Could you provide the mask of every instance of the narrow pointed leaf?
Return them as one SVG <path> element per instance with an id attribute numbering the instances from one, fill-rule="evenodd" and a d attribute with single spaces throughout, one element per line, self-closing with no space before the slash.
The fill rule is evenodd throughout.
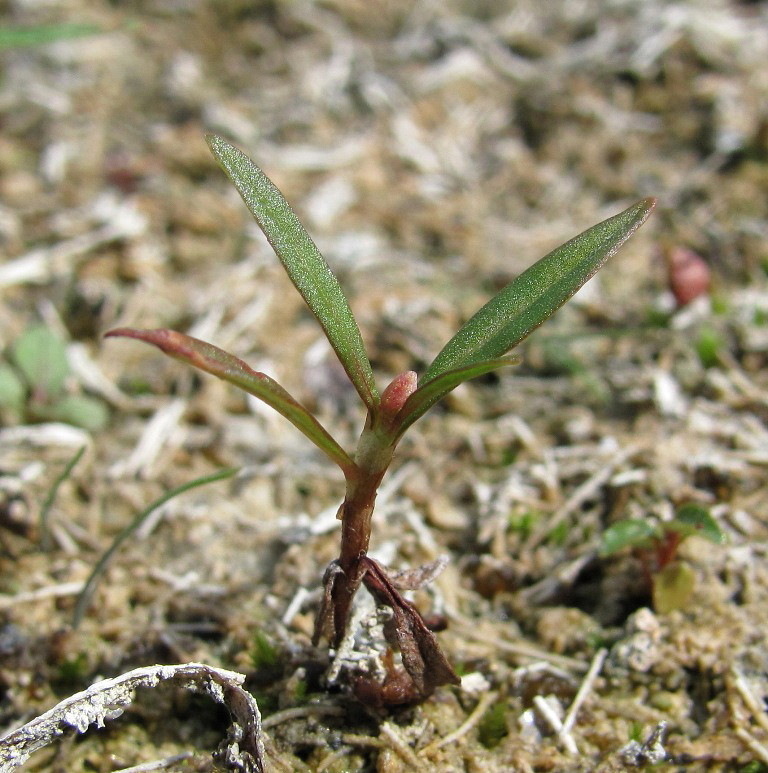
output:
<path id="1" fill-rule="evenodd" d="M 520 359 L 516 357 L 507 357 L 476 363 L 442 373 L 417 389 L 407 400 L 395 418 L 394 431 L 396 437 L 400 437 L 406 429 L 425 413 L 432 406 L 460 384 L 506 366 L 517 364 Z"/>
<path id="2" fill-rule="evenodd" d="M 337 280 L 316 246 L 283 196 L 265 174 L 242 152 L 218 136 L 208 135 L 207 140 L 212 152 L 237 189 L 285 268 L 290 278 L 321 325 L 333 348 L 367 408 L 374 412 L 378 406 L 379 396 L 360 332 L 347 300 Z"/>
<path id="3" fill-rule="evenodd" d="M 255 371 L 240 359 L 213 345 L 178 332 L 164 329 L 146 330 L 120 328 L 108 332 L 105 337 L 129 337 L 154 345 L 173 358 L 194 366 L 234 385 L 265 402 L 289 420 L 346 473 L 354 469 L 354 463 L 350 457 L 322 426 L 315 417 L 274 380 L 263 373 Z"/>
<path id="4" fill-rule="evenodd" d="M 462 327 L 437 356 L 421 379 L 421 384 L 426 384 L 446 371 L 499 357 L 512 349 L 570 298 L 619 248 L 645 221 L 655 206 L 655 200 L 648 197 L 617 215 L 594 226 L 547 255 L 516 278 L 484 306 Z"/>

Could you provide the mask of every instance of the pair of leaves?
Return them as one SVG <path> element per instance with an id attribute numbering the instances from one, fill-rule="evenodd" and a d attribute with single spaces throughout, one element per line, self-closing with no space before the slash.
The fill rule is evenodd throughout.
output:
<path id="1" fill-rule="evenodd" d="M 682 538 L 695 535 L 702 537 L 715 544 L 724 544 L 726 539 L 725 534 L 707 508 L 694 503 L 687 503 L 678 509 L 674 518 L 659 524 L 640 519 L 625 519 L 612 524 L 602 535 L 601 555 L 606 556 L 628 547 L 635 548 L 644 548 L 662 540 L 667 533 L 676 533 Z"/>
<path id="2" fill-rule="evenodd" d="M 67 393 L 65 386 L 70 373 L 66 343 L 50 329 L 44 325 L 35 325 L 26 330 L 15 342 L 9 350 L 8 363 L 0 362 L 0 407 L 6 407 L 17 419 L 26 420 L 61 421 L 93 431 L 101 430 L 108 422 L 108 411 L 101 401 L 85 395 Z"/>
<path id="3" fill-rule="evenodd" d="M 502 356 L 527 336 L 582 286 L 648 217 L 655 204 L 654 199 L 647 199 L 597 225 L 557 249 L 519 276 L 473 316 L 446 345 L 421 378 L 418 387 L 385 429 L 393 445 L 410 425 L 458 384 L 515 362 Z M 295 285 L 319 323 L 374 421 L 379 417 L 380 398 L 358 326 L 337 280 L 286 200 L 269 179 L 247 156 L 220 137 L 210 136 L 206 139 L 215 157 L 235 185 Z M 311 415 L 278 384 L 220 349 L 172 331 L 143 331 L 120 329 L 109 334 L 133 337 L 154 344 L 167 353 L 241 387 L 276 408 L 349 474 L 351 459 Z"/>

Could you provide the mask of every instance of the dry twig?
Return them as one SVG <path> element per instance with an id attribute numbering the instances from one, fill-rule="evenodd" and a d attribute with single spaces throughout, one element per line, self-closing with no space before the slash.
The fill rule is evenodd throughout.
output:
<path id="1" fill-rule="evenodd" d="M 83 734 L 92 723 L 102 728 L 106 721 L 118 717 L 132 701 L 134 692 L 139 687 L 152 688 L 165 681 L 175 681 L 191 689 L 204 692 L 216 701 L 226 706 L 234 720 L 228 731 L 228 738 L 220 747 L 217 755 L 230 771 L 241 773 L 264 773 L 264 754 L 261 733 L 260 713 L 253 697 L 240 686 L 245 679 L 244 675 L 198 663 L 177 664 L 139 668 L 114 678 L 103 680 L 61 702 L 47 712 L 6 735 L 0 742 L 0 773 L 7 773 L 25 762 L 31 754 L 47 745 L 71 727 Z"/>

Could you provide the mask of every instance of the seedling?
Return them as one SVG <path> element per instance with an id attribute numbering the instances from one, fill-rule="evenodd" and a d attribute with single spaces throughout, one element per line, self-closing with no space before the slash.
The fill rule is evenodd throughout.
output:
<path id="1" fill-rule="evenodd" d="M 98 399 L 69 391 L 67 385 L 70 375 L 65 342 L 45 325 L 35 325 L 24 332 L 10 348 L 7 362 L 0 361 L 0 408 L 15 421 L 59 421 L 94 431 L 104 428 L 108 419 L 108 412 L 105 405 Z"/>
<path id="2" fill-rule="evenodd" d="M 695 586 L 695 575 L 690 565 L 676 558 L 681 541 L 692 535 L 698 535 L 716 544 L 724 544 L 725 535 L 707 509 L 694 503 L 689 503 L 678 508 L 675 519 L 656 524 L 640 519 L 627 519 L 616 522 L 603 532 L 601 554 L 607 556 L 630 547 L 640 560 L 646 581 L 651 590 L 654 606 L 657 612 L 664 613 L 684 607 L 689 600 Z"/>
<path id="3" fill-rule="evenodd" d="M 380 394 L 356 322 L 339 283 L 286 200 L 264 173 L 236 148 L 217 136 L 208 136 L 208 145 L 260 226 L 294 284 L 317 319 L 368 412 L 355 452 L 349 454 L 321 425 L 316 418 L 271 377 L 251 369 L 245 362 L 213 345 L 171 330 L 115 329 L 106 335 L 131 337 L 154 345 L 169 355 L 231 383 L 264 401 L 288 419 L 340 468 L 346 480 L 346 495 L 337 513 L 341 523 L 340 557 L 329 565 L 324 577 L 324 594 L 313 635 L 316 646 L 324 636 L 337 648 L 345 635 L 353 597 L 363 584 L 379 604 L 390 609 L 392 616 L 384 631 L 391 646 L 400 651 L 405 672 L 392 669 L 382 685 L 363 684 L 359 693 L 375 704 L 406 703 L 428 696 L 437 686 L 460 681 L 421 615 L 400 593 L 431 580 L 429 567 L 393 576 L 367 555 L 377 489 L 392 460 L 395 449 L 406 430 L 433 405 L 461 383 L 517 362 L 505 356 L 579 289 L 650 215 L 656 201 L 647 198 L 593 227 L 558 248 L 516 278 L 482 308 L 449 341 L 420 377 L 411 370 L 398 375 Z"/>

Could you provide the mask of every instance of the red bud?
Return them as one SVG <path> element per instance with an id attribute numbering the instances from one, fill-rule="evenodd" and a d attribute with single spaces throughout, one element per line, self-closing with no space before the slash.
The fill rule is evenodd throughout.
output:
<path id="1" fill-rule="evenodd" d="M 417 374 L 413 371 L 407 371 L 395 377 L 391 383 L 387 386 L 382 395 L 380 406 L 382 414 L 388 418 L 393 418 L 400 410 L 408 398 L 417 389 Z"/>

